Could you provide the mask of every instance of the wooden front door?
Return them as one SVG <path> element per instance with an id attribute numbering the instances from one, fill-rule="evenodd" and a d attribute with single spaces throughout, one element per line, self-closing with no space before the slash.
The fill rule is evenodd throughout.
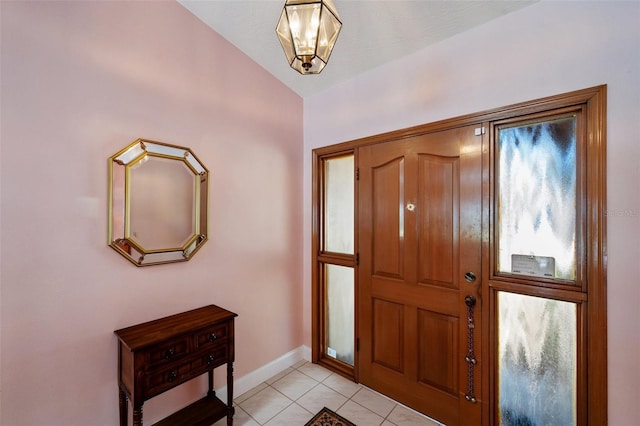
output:
<path id="1" fill-rule="evenodd" d="M 358 292 L 359 378 L 360 382 L 450 426 L 461 424 L 481 424 L 480 375 L 481 354 L 480 337 L 482 323 L 480 290 L 481 282 L 482 174 L 482 136 L 476 134 L 478 125 L 435 132 L 358 148 L 358 216 L 359 244 Z M 467 296 L 474 297 L 475 305 L 470 307 L 464 302 Z"/>

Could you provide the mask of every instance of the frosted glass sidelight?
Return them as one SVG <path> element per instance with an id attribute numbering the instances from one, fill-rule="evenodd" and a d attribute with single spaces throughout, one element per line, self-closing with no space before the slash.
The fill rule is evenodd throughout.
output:
<path id="1" fill-rule="evenodd" d="M 498 218 L 497 225 L 498 237 L 497 270 L 501 272 L 535 275 L 570 280 L 576 280 L 576 117 L 571 116 L 538 123 L 498 128 L 498 167 L 497 176 Z M 512 257 L 522 262 L 517 268 L 512 263 Z M 530 265 L 526 266 L 527 256 L 530 260 Z"/>
<path id="2" fill-rule="evenodd" d="M 498 292 L 498 349 L 499 424 L 509 426 L 524 425 L 567 426 L 576 424 L 577 400 L 576 392 L 577 362 L 576 342 L 577 316 L 575 303 L 504 292 Z"/>
<path id="3" fill-rule="evenodd" d="M 324 240 L 323 251 L 347 254 L 354 254 L 354 158 L 353 154 L 324 160 Z"/>
<path id="4" fill-rule="evenodd" d="M 326 354 L 350 365 L 354 365 L 354 270 L 350 267 L 326 264 L 325 268 L 326 304 Z"/>

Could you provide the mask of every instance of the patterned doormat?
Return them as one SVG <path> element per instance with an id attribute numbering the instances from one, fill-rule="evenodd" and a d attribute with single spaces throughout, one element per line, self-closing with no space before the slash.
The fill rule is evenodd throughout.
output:
<path id="1" fill-rule="evenodd" d="M 308 422 L 304 426 L 356 426 L 355 424 L 344 418 L 326 407 L 324 407 Z"/>

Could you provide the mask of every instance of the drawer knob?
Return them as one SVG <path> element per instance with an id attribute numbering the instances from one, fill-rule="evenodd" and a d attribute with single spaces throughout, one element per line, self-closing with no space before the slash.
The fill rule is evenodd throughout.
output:
<path id="1" fill-rule="evenodd" d="M 173 357 L 174 355 L 174 350 L 172 349 L 167 349 L 165 352 L 164 356 L 167 360 Z"/>
<path id="2" fill-rule="evenodd" d="M 168 382 L 172 382 L 176 380 L 177 378 L 177 373 L 174 371 L 169 372 L 169 373 L 167 378 Z"/>
<path id="3" fill-rule="evenodd" d="M 208 356 L 206 361 L 207 365 L 209 365 L 213 364 L 214 360 L 215 359 L 213 355 L 210 355 Z"/>
<path id="4" fill-rule="evenodd" d="M 217 339 L 217 334 L 216 336 L 215 332 L 212 332 L 209 336 L 209 342 L 213 342 L 214 341 Z"/>

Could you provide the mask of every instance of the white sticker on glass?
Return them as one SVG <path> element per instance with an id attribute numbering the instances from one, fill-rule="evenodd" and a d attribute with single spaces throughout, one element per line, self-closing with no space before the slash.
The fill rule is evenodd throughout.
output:
<path id="1" fill-rule="evenodd" d="M 511 259 L 511 272 L 514 273 L 533 276 L 538 276 L 551 278 L 555 278 L 555 260 L 553 257 L 526 255 L 522 255 L 512 254 Z"/>

